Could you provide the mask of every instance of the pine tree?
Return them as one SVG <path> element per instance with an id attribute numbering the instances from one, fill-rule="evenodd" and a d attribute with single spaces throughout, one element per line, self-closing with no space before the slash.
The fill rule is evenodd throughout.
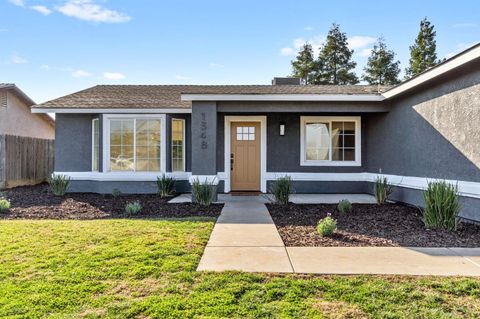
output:
<path id="1" fill-rule="evenodd" d="M 391 50 L 387 50 L 384 38 L 380 37 L 374 46 L 370 56 L 368 59 L 367 65 L 364 69 L 364 73 L 362 79 L 372 85 L 392 85 L 397 84 L 400 82 L 398 78 L 400 71 L 400 61 L 394 61 L 395 53 Z"/>
<path id="2" fill-rule="evenodd" d="M 299 52 L 295 60 L 291 62 L 293 71 L 292 74 L 293 77 L 301 78 L 306 84 L 310 83 L 312 73 L 314 72 L 315 64 L 314 58 L 313 49 L 311 45 L 307 43 L 305 43 L 302 48 Z"/>
<path id="3" fill-rule="evenodd" d="M 351 60 L 354 51 L 348 48 L 348 43 L 346 34 L 341 31 L 338 24 L 333 24 L 329 31 L 325 42 L 320 51 L 317 62 L 317 71 L 313 83 L 316 84 L 332 84 L 336 85 L 341 84 L 354 84 L 358 83 L 358 79 L 355 73 L 350 71 L 356 67 L 356 62 Z"/>
<path id="4" fill-rule="evenodd" d="M 420 22 L 420 30 L 415 41 L 414 45 L 410 46 L 410 55 L 409 66 L 406 70 L 406 77 L 409 78 L 414 76 L 432 67 L 438 63 L 436 51 L 436 39 L 435 41 L 436 32 L 432 23 L 425 18 Z"/>

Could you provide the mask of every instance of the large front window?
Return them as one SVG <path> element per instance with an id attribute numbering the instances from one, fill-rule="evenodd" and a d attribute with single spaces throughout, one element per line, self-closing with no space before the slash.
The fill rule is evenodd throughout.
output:
<path id="1" fill-rule="evenodd" d="M 310 165 L 315 166 L 358 166 L 361 164 L 360 157 L 360 117 L 301 117 L 301 164 L 306 166 Z"/>
<path id="2" fill-rule="evenodd" d="M 110 136 L 109 151 L 109 170 L 112 171 L 153 172 L 157 172 L 161 171 L 162 127 L 162 123 L 161 119 L 153 118 L 130 118 L 113 118 L 109 119 L 109 132 Z"/>

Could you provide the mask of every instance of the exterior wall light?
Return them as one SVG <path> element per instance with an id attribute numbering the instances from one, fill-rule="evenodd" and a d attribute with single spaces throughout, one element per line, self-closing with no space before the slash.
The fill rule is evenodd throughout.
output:
<path id="1" fill-rule="evenodd" d="M 285 125 L 284 123 L 280 123 L 280 136 L 284 136 L 285 134 Z"/>

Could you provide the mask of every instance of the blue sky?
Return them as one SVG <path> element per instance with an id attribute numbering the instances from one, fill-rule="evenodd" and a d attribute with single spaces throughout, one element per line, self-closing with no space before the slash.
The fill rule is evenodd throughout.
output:
<path id="1" fill-rule="evenodd" d="M 419 29 L 419 22 L 425 15 L 436 25 L 438 57 L 446 57 L 480 41 L 480 0 L 434 1 L 308 1 L 304 0 L 290 1 L 238 1 L 224 0 L 220 1 L 100 0 L 0 0 L 0 82 L 14 82 L 38 103 L 98 84 L 269 84 L 272 77 L 288 75 L 291 71 L 290 62 L 300 45 L 306 40 L 319 47 L 333 21 L 338 23 L 349 38 L 358 64 L 357 71 L 360 76 L 373 41 L 383 34 L 389 47 L 395 51 L 403 69 L 408 65 L 409 49 Z"/>

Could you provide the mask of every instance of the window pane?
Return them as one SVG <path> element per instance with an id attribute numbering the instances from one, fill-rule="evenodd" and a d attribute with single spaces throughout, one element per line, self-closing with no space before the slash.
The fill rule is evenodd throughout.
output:
<path id="1" fill-rule="evenodd" d="M 355 149 L 345 149 L 344 152 L 344 160 L 347 161 L 355 161 Z"/>
<path id="2" fill-rule="evenodd" d="M 355 134 L 355 122 L 344 122 L 344 134 Z"/>
<path id="3" fill-rule="evenodd" d="M 92 149 L 92 171 L 98 171 L 99 169 L 99 120 L 95 118 L 92 122 L 92 132 L 93 136 Z"/>
<path id="4" fill-rule="evenodd" d="M 134 169 L 133 148 L 133 127 L 134 119 L 118 119 L 110 121 L 110 170 L 130 171 Z"/>
<path id="5" fill-rule="evenodd" d="M 332 152 L 332 160 L 335 161 L 342 161 L 343 159 L 343 149 L 339 148 L 334 148 Z"/>
<path id="6" fill-rule="evenodd" d="M 306 160 L 329 160 L 330 137 L 329 132 L 328 123 L 307 123 L 305 129 Z"/>
<path id="7" fill-rule="evenodd" d="M 160 171 L 160 120 L 143 119 L 136 121 L 136 171 Z"/>
<path id="8" fill-rule="evenodd" d="M 355 154 L 354 150 L 355 146 L 355 122 L 344 122 L 336 121 L 332 123 L 332 148 L 334 149 L 332 155 L 332 160 L 337 161 L 355 161 Z M 347 147 L 349 149 L 347 152 Z"/>
<path id="9" fill-rule="evenodd" d="M 185 169 L 184 156 L 185 158 L 185 145 L 184 136 L 185 124 L 184 120 L 174 119 L 172 121 L 172 171 L 184 171 Z M 237 127 L 237 133 L 241 131 L 241 128 Z M 241 137 L 241 133 L 236 136 L 240 135 Z"/>
<path id="10" fill-rule="evenodd" d="M 353 135 L 345 135 L 344 137 L 344 141 L 343 146 L 346 147 L 355 147 L 355 136 Z"/>

